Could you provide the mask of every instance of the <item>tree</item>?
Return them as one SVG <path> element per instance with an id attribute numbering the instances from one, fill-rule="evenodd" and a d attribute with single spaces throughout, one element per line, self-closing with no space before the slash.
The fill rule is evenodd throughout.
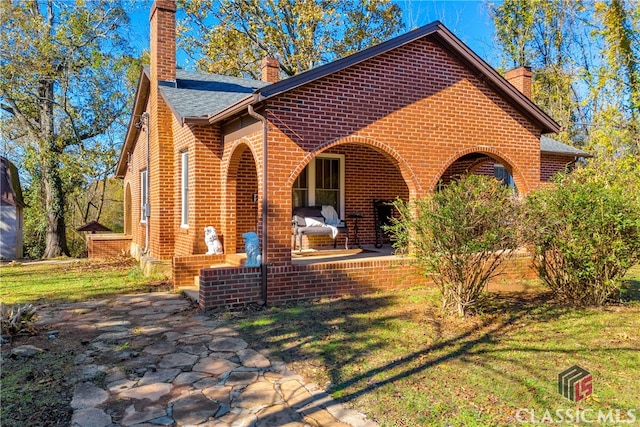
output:
<path id="1" fill-rule="evenodd" d="M 558 298 L 570 304 L 585 305 L 603 305 L 617 293 L 628 269 L 640 261 L 640 160 L 633 155 L 615 161 L 598 159 L 593 160 L 585 167 L 558 176 L 554 186 L 544 187 L 528 196 L 526 203 L 525 237 L 533 245 L 535 264 L 542 280 Z"/>
<path id="2" fill-rule="evenodd" d="M 628 152 L 638 154 L 640 104 L 640 11 L 635 0 L 603 0 L 595 1 L 573 0 L 507 0 L 491 7 L 498 43 L 502 48 L 505 66 L 531 66 L 534 73 L 532 93 L 533 100 L 562 125 L 563 131 L 556 137 L 567 142 L 583 146 L 592 152 L 615 156 Z"/>
<path id="3" fill-rule="evenodd" d="M 405 250 L 409 248 L 427 274 L 439 287 L 442 295 L 444 312 L 451 311 L 463 317 L 473 309 L 490 279 L 500 273 L 501 265 L 517 246 L 518 233 L 516 229 L 519 209 L 512 190 L 494 178 L 480 175 L 467 175 L 435 193 L 413 203 L 395 202 L 401 217 L 390 229 L 396 240 L 396 247 Z"/>
<path id="4" fill-rule="evenodd" d="M 23 165 L 30 175 L 31 194 L 40 205 L 46 219 L 46 241 L 43 256 L 48 258 L 68 254 L 65 217 L 66 205 L 65 195 L 84 183 L 84 176 L 96 174 L 96 169 L 108 169 L 113 166 L 116 150 L 101 137 L 107 132 L 116 132 L 117 122 L 127 111 L 129 103 L 129 70 L 136 61 L 128 54 L 127 40 L 119 29 L 129 21 L 120 2 L 112 0 L 77 0 L 73 2 L 56 2 L 52 0 L 4 1 L 0 2 L 0 44 L 2 48 L 2 61 L 0 65 L 0 107 L 4 112 L 1 116 L 4 138 L 19 147 L 24 160 Z"/>
<path id="5" fill-rule="evenodd" d="M 533 100 L 565 129 L 557 137 L 567 143 L 581 138 L 582 128 L 577 124 L 585 121 L 580 100 L 575 91 L 577 82 L 575 57 L 582 57 L 578 52 L 585 46 L 583 32 L 574 30 L 580 27 L 580 13 L 584 8 L 582 0 L 507 0 L 500 4 L 491 6 L 491 12 L 496 30 L 496 38 L 503 51 L 505 65 L 510 67 L 530 66 L 534 73 L 532 92 Z"/>
<path id="6" fill-rule="evenodd" d="M 621 147 L 626 147 L 630 153 L 640 155 L 640 80 L 640 9 L 636 1 L 612 0 L 608 2 L 599 1 L 594 4 L 595 15 L 599 29 L 597 33 L 604 41 L 602 50 L 603 58 L 599 72 L 598 84 L 597 88 L 603 91 L 609 88 L 608 93 L 611 102 L 605 102 L 601 119 L 614 123 L 616 140 L 609 141 L 601 135 L 594 145 L 600 142 L 599 146 L 619 156 Z"/>
<path id="7" fill-rule="evenodd" d="M 181 0 L 186 13 L 186 20 L 178 27 L 181 38 L 180 45 L 196 62 L 198 68 L 205 72 L 260 78 L 260 60 L 267 56 L 279 58 L 282 72 L 289 77 L 337 58 L 342 57 L 378 43 L 396 34 L 402 28 L 401 11 L 398 5 L 386 0 L 343 1 L 339 0 Z"/>

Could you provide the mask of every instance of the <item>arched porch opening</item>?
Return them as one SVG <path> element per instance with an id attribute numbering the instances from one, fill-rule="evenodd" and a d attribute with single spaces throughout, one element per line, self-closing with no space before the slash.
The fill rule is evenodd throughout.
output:
<path id="1" fill-rule="evenodd" d="M 249 146 L 243 143 L 238 146 L 233 153 L 229 163 L 226 192 L 227 196 L 227 206 L 226 217 L 221 219 L 225 222 L 224 248 L 226 253 L 243 253 L 244 249 L 242 234 L 251 231 L 259 233 L 260 229 L 260 222 L 258 206 L 258 176 L 255 158 Z"/>
<path id="2" fill-rule="evenodd" d="M 472 174 L 490 176 L 502 181 L 503 185 L 511 187 L 517 192 L 517 188 L 513 167 L 508 162 L 493 154 L 489 154 L 481 152 L 471 152 L 460 157 L 450 164 L 441 176 L 436 187 L 437 190 L 448 185 L 453 181 L 458 179 L 462 176 Z"/>
<path id="3" fill-rule="evenodd" d="M 360 246 L 374 245 L 376 241 L 376 227 L 374 211 L 374 201 L 410 200 L 410 185 L 406 182 L 402 172 L 400 162 L 382 148 L 363 140 L 349 139 L 330 144 L 312 155 L 298 168 L 299 172 L 293 179 L 291 186 L 291 207 L 333 205 L 341 219 L 345 220 L 350 234 L 349 247 L 356 247 L 355 225 L 357 216 L 358 228 L 358 239 Z M 303 248 L 333 248 L 333 242 L 329 236 L 304 236 L 303 241 Z"/>

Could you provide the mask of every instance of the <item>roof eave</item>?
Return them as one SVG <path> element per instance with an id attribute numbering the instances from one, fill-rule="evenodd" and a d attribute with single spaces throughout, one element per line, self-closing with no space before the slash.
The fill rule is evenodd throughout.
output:
<path id="1" fill-rule="evenodd" d="M 371 47 L 357 52 L 348 56 L 312 69 L 284 80 L 282 80 L 257 90 L 260 95 L 260 100 L 268 99 L 323 77 L 360 63 L 401 46 L 428 35 L 438 30 L 441 24 L 438 20 L 434 22 Z"/>
<path id="2" fill-rule="evenodd" d="M 590 158 L 594 157 L 594 155 L 586 152 L 578 152 L 574 153 L 566 152 L 558 152 L 545 150 L 541 150 L 541 154 L 546 154 L 559 156 L 575 158 L 577 157 L 586 158 Z"/>
<path id="3" fill-rule="evenodd" d="M 213 124 L 219 122 L 239 113 L 243 111 L 251 104 L 255 104 L 260 102 L 260 96 L 257 91 L 241 99 L 233 104 L 218 112 L 208 117 L 208 123 Z"/>
<path id="4" fill-rule="evenodd" d="M 124 178 L 127 167 L 127 158 L 126 154 L 132 151 L 135 145 L 140 130 L 135 126 L 136 122 L 135 118 L 141 115 L 146 105 L 149 95 L 150 79 L 145 68 L 143 66 L 136 91 L 132 112 L 125 139 L 116 168 L 115 178 Z"/>
<path id="5" fill-rule="evenodd" d="M 195 116 L 191 117 L 184 117 L 182 120 L 182 124 L 187 124 L 203 125 L 210 124 L 210 116 Z"/>

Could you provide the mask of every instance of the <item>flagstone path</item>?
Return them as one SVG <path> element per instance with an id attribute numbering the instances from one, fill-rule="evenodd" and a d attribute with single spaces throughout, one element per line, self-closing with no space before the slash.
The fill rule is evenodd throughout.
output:
<path id="1" fill-rule="evenodd" d="M 372 427 L 378 425 L 358 412 L 345 408 L 316 386 L 307 382 L 280 362 L 252 349 L 230 322 L 213 319 L 195 308 L 182 296 L 166 292 L 122 296 L 106 300 L 47 306 L 39 309 L 38 328 L 49 332 L 52 340 L 59 334 L 74 331 L 86 350 L 76 355 L 74 363 L 75 387 L 71 404 L 73 411 L 72 426 L 79 427 L 152 426 L 226 426 L 232 427 L 311 426 L 337 426 Z"/>

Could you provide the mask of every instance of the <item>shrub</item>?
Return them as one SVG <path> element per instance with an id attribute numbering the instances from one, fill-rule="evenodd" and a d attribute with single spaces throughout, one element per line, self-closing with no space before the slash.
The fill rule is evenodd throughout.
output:
<path id="1" fill-rule="evenodd" d="M 526 239 L 533 244 L 534 263 L 542 280 L 558 298 L 575 305 L 602 305 L 619 291 L 623 277 L 628 269 L 640 260 L 640 178 L 638 162 L 633 160 L 601 161 L 593 159 L 589 165 L 556 177 L 554 186 L 545 187 L 531 194 L 526 201 Z"/>
<path id="2" fill-rule="evenodd" d="M 442 294 L 443 310 L 464 316 L 475 306 L 489 280 L 499 274 L 502 263 L 517 245 L 516 219 L 518 214 L 518 205 L 511 190 L 492 177 L 468 175 L 427 197 L 409 204 L 398 201 L 394 204 L 400 213 L 400 218 L 390 229 L 397 241 L 395 247 L 410 251 L 418 260 L 425 270 L 426 275 L 438 285 Z"/>

